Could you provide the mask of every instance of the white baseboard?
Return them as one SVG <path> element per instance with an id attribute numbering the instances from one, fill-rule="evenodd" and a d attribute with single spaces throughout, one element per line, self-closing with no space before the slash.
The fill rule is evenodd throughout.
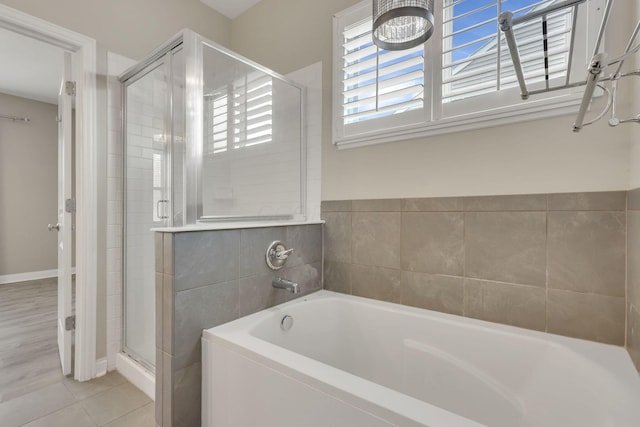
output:
<path id="1" fill-rule="evenodd" d="M 155 375 L 145 369 L 124 353 L 118 353 L 116 357 L 116 368 L 119 373 L 135 386 L 141 390 L 150 398 L 155 401 Z"/>
<path id="2" fill-rule="evenodd" d="M 58 275 L 58 269 L 51 269 L 53 270 L 48 270 L 32 272 L 3 275 L 0 275 L 0 284 L 4 284 L 36 280 L 54 277 Z"/>
<path id="3" fill-rule="evenodd" d="M 96 373 L 96 377 L 100 377 L 105 375 L 107 372 L 107 359 L 108 358 L 105 357 L 98 359 L 96 361 L 95 371 Z"/>

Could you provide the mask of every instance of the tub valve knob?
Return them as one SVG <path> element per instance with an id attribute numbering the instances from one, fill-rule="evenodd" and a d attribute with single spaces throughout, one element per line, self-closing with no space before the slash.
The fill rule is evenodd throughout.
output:
<path id="1" fill-rule="evenodd" d="M 277 250 L 275 254 L 276 259 L 283 260 L 288 258 L 290 254 L 294 252 L 294 251 L 293 247 L 292 249 L 284 250 Z"/>
<path id="2" fill-rule="evenodd" d="M 283 267 L 290 254 L 294 252 L 294 249 L 287 249 L 285 245 L 280 241 L 273 241 L 269 246 L 266 253 L 266 262 L 269 267 L 274 270 L 278 270 Z"/>

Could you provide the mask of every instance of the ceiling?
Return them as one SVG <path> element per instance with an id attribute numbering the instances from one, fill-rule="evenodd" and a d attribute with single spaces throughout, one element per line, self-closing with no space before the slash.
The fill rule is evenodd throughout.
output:
<path id="1" fill-rule="evenodd" d="M 200 0 L 205 4 L 222 14 L 231 19 L 235 19 L 244 12 L 259 2 L 261 0 Z"/>
<path id="2" fill-rule="evenodd" d="M 0 28 L 0 80 L 0 92 L 12 95 L 50 103 L 57 104 L 58 92 L 62 76 L 63 58 L 63 50 L 43 42 Z"/>

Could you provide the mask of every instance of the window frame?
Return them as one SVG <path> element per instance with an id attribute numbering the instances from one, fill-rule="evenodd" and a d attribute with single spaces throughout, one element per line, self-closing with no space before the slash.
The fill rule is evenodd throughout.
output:
<path id="1" fill-rule="evenodd" d="M 443 0 L 435 0 L 435 26 L 433 36 L 425 43 L 424 86 L 424 97 L 425 105 L 423 110 L 414 110 L 422 113 L 423 121 L 408 123 L 393 115 L 348 125 L 342 124 L 343 96 L 343 60 L 342 39 L 345 28 L 371 15 L 370 0 L 365 0 L 334 15 L 333 24 L 333 80 L 332 141 L 339 148 L 352 148 L 396 141 L 453 133 L 547 118 L 575 113 L 582 99 L 583 87 L 579 86 L 533 96 L 527 100 L 521 100 L 519 87 L 514 87 L 446 104 L 442 104 L 442 84 Z M 583 80 L 589 59 L 591 42 L 595 36 L 586 31 L 586 22 L 599 22 L 603 0 L 591 0 L 582 5 L 581 17 L 576 28 L 576 45 L 571 71 L 572 81 Z"/>

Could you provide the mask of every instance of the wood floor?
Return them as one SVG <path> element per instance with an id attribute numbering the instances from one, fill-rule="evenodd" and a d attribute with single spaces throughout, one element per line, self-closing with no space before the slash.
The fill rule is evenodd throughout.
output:
<path id="1" fill-rule="evenodd" d="M 26 282 L 0 285 L 0 403 L 62 380 L 61 368 L 58 354 L 56 325 L 57 311 L 57 278 L 53 278 Z"/>

